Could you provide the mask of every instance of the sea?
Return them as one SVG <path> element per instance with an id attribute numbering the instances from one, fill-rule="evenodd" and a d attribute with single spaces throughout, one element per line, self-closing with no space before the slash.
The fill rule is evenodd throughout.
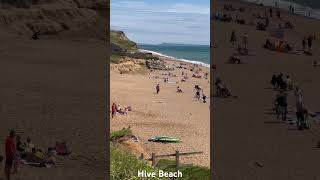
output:
<path id="1" fill-rule="evenodd" d="M 276 3 L 274 2 L 277 2 L 279 8 L 286 10 L 289 10 L 289 6 L 291 5 L 294 7 L 295 13 L 301 15 L 313 18 L 320 19 L 320 0 L 246 0 L 246 1 L 259 4 L 262 3 L 263 3 L 264 6 L 272 6 L 274 7 Z"/>
<path id="2" fill-rule="evenodd" d="M 137 46 L 139 48 L 141 52 L 147 52 L 173 59 L 179 60 L 180 61 L 192 63 L 202 65 L 200 66 L 210 67 L 210 46 L 208 45 L 187 45 L 171 44 L 161 45 L 163 44 L 157 45 L 152 45 L 142 44 Z"/>

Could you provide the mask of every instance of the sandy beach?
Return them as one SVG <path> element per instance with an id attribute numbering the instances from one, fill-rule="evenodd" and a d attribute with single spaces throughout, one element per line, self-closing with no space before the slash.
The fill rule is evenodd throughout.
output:
<path id="1" fill-rule="evenodd" d="M 209 111 L 210 99 L 205 103 L 194 98 L 195 94 L 194 86 L 199 85 L 203 90 L 205 94 L 209 97 L 209 87 L 210 89 L 209 79 L 204 79 L 203 74 L 209 71 L 209 68 L 199 66 L 201 69 L 200 74 L 203 78 L 193 78 L 190 69 L 193 65 L 179 61 L 165 60 L 167 66 L 173 67 L 173 63 L 178 66 L 180 63 L 187 64 L 182 66 L 188 69 L 180 69 L 176 68 L 172 71 L 156 71 L 150 72 L 147 70 L 142 73 L 137 73 L 121 74 L 113 69 L 110 73 L 110 104 L 114 102 L 118 104 L 132 107 L 132 111 L 129 111 L 128 115 L 118 115 L 110 121 L 111 132 L 117 130 L 130 126 L 134 133 L 140 140 L 139 144 L 147 154 L 146 156 L 150 156 L 152 152 L 159 154 L 169 154 L 173 153 L 177 150 L 184 152 L 203 151 L 204 154 L 182 157 L 181 161 L 184 163 L 191 163 L 198 165 L 209 167 L 210 157 L 210 140 L 209 136 L 210 132 L 210 115 Z M 175 144 L 171 143 L 163 144 L 165 143 L 148 142 L 148 139 L 155 136 L 171 136 L 180 138 L 183 142 Z M 185 82 L 181 82 L 182 76 L 182 71 L 188 74 L 188 78 Z M 160 85 L 160 93 L 156 94 L 156 86 L 158 82 Z M 185 93 L 176 93 L 178 85 Z M 178 77 L 168 76 L 168 72 L 177 76 Z M 168 82 L 164 82 L 163 77 L 168 77 Z M 116 65 L 111 65 L 111 69 Z"/>
<path id="2" fill-rule="evenodd" d="M 270 7 L 263 7 L 239 1 L 227 1 L 217 0 L 211 5 L 214 7 L 213 11 L 234 15 L 238 14 L 246 20 L 246 26 L 232 22 L 221 22 L 213 19 L 211 23 L 212 32 L 211 39 L 217 47 L 211 49 L 212 61 L 217 67 L 212 76 L 215 78 L 220 77 L 237 97 L 232 99 L 215 98 L 211 99 L 214 103 L 213 112 L 213 159 L 215 178 L 220 179 L 238 180 L 242 179 L 249 180 L 319 179 L 320 151 L 316 146 L 320 136 L 319 119 L 309 117 L 308 121 L 310 126 L 309 130 L 300 131 L 294 122 L 277 120 L 272 110 L 275 97 L 278 91 L 273 90 L 270 80 L 273 74 L 283 73 L 290 76 L 295 84 L 299 85 L 302 91 L 305 104 L 309 112 L 318 112 L 320 107 L 319 95 L 320 87 L 320 68 L 312 66 L 312 62 L 319 59 L 320 52 L 319 50 L 320 44 L 319 40 L 320 20 L 312 19 L 298 15 L 293 15 L 282 10 L 281 13 L 282 21 L 276 17 L 270 18 L 270 24 L 266 31 L 257 31 L 255 25 L 258 21 L 262 22 L 266 21 L 256 18 L 251 15 L 258 12 L 262 14 Z M 290 43 L 295 50 L 301 50 L 303 37 L 312 34 L 316 34 L 318 38 L 313 41 L 312 56 L 285 53 L 269 50 L 262 47 L 269 35 L 269 30 L 289 20 L 296 28 L 284 31 L 284 40 Z M 227 60 L 235 50 L 229 41 L 232 30 L 235 30 L 239 42 L 243 33 L 248 33 L 248 42 L 249 56 L 240 56 L 242 64 L 228 64 Z M 288 91 L 288 118 L 295 119 L 295 98 L 292 91 Z M 234 8 L 245 7 L 245 12 L 233 11 L 227 11 L 223 9 L 223 4 L 232 4 Z M 215 94 L 213 86 L 210 93 Z"/>
<path id="3" fill-rule="evenodd" d="M 1 138 L 0 145 L 0 155 L 5 156 L 5 139 L 11 129 L 15 129 L 16 133 L 22 137 L 24 141 L 30 136 L 36 148 L 46 149 L 55 145 L 55 141 L 66 141 L 72 152 L 69 156 L 57 156 L 57 165 L 50 168 L 43 168 L 21 165 L 17 175 L 13 175 L 13 179 L 27 180 L 42 179 L 105 179 L 106 163 L 105 157 L 106 137 L 105 131 L 106 123 L 104 119 L 105 92 L 103 88 L 105 60 L 105 42 L 100 40 L 75 38 L 51 37 L 41 36 L 40 40 L 35 41 L 9 32 L 4 29 L 0 28 L 1 35 L 0 54 L 1 102 L 0 107 L 1 117 L 0 134 Z M 4 180 L 4 161 L 1 162 L 0 179 Z"/>

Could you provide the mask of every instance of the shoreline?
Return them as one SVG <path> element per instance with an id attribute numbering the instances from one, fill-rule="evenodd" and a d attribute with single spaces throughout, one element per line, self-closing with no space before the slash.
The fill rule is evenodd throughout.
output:
<path id="1" fill-rule="evenodd" d="M 160 58 L 164 58 L 165 60 L 181 62 L 189 63 L 198 65 L 202 66 L 206 68 L 210 68 L 210 64 L 205 63 L 198 61 L 194 61 L 181 58 L 177 58 L 172 56 L 170 56 L 157 52 L 143 49 L 139 49 L 139 52 L 150 53 L 151 53 L 156 56 Z"/>
<path id="2" fill-rule="evenodd" d="M 293 15 L 300 16 L 307 18 L 313 19 L 320 20 L 320 9 L 315 9 L 311 7 L 307 6 L 304 6 L 300 4 L 296 3 L 293 2 L 293 3 L 286 1 L 282 1 L 279 3 L 278 1 L 278 8 L 287 13 L 291 13 L 288 9 L 288 7 L 292 4 L 295 9 L 295 11 Z M 274 0 L 273 2 L 267 2 L 269 3 L 258 1 L 260 0 L 240 0 L 241 2 L 246 3 L 252 4 L 260 7 L 260 3 L 263 3 L 263 7 L 269 8 L 270 7 L 275 8 L 274 4 Z M 311 12 L 311 16 L 309 16 L 307 15 L 309 11 Z"/>

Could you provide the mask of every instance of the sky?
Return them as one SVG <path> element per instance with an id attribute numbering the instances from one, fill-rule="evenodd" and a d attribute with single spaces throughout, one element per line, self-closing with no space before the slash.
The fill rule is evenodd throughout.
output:
<path id="1" fill-rule="evenodd" d="M 210 0 L 110 0 L 110 21 L 112 30 L 120 30 L 125 32 L 129 39 L 138 43 L 144 44 L 176 43 L 210 45 Z"/>

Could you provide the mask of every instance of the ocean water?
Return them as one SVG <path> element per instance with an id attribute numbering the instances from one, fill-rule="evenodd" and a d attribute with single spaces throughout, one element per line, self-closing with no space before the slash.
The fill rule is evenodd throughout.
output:
<path id="1" fill-rule="evenodd" d="M 293 5 L 296 14 L 300 14 L 301 15 L 318 19 L 320 19 L 320 0 L 245 0 L 249 2 L 258 3 L 256 4 L 262 3 L 266 6 L 275 6 L 275 2 L 277 1 L 278 3 L 278 7 L 282 9 L 289 10 L 289 6 L 292 5 Z"/>
<path id="2" fill-rule="evenodd" d="M 185 62 L 189 62 L 202 65 L 208 67 L 210 67 L 210 46 L 202 45 L 138 45 L 138 48 L 143 52 L 150 52 L 154 54 L 165 56 L 169 58 L 174 58 Z"/>

